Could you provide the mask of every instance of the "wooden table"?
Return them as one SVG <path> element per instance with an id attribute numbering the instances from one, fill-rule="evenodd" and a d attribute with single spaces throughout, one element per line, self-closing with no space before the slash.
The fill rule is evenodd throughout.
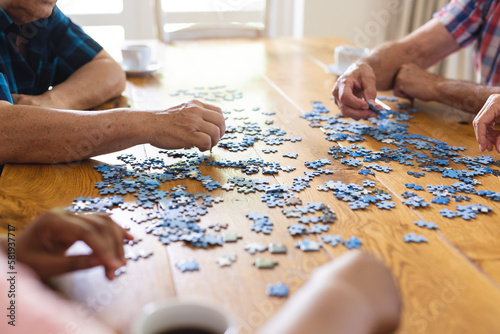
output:
<path id="1" fill-rule="evenodd" d="M 276 147 L 279 153 L 263 154 L 262 149 L 270 147 L 260 141 L 246 152 L 232 153 L 220 148 L 214 148 L 213 157 L 235 160 L 257 157 L 298 168 L 295 172 L 270 176 L 258 174 L 250 177 L 288 185 L 305 170 L 304 162 L 330 157 L 333 174 L 320 176 L 311 181 L 311 187 L 296 195 L 304 202 L 324 202 L 336 212 L 338 218 L 327 235 L 356 236 L 362 240 L 362 249 L 384 260 L 391 269 L 401 288 L 405 307 L 399 333 L 500 333 L 500 257 L 498 216 L 499 204 L 473 194 L 471 203 L 482 203 L 494 208 L 493 212 L 470 221 L 443 218 L 437 211 L 444 206 L 434 204 L 427 208 L 412 209 L 403 204 L 401 194 L 408 190 L 403 183 L 452 185 L 456 180 L 441 177 L 440 173 L 427 173 L 424 178 L 417 179 L 405 174 L 411 168 L 394 162 L 387 163 L 394 171 L 366 177 L 358 174 L 358 169 L 344 165 L 327 154 L 329 147 L 337 144 L 325 140 L 322 130 L 311 128 L 299 115 L 311 110 L 311 101 L 321 101 L 333 112 L 339 112 L 329 97 L 336 77 L 325 72 L 325 66 L 333 60 L 334 47 L 345 42 L 334 38 L 303 39 L 199 41 L 157 46 L 155 51 L 163 68 L 154 77 L 130 78 L 125 95 L 136 109 L 165 108 L 186 100 L 187 96 L 170 96 L 178 90 L 221 85 L 244 92 L 241 100 L 217 103 L 227 110 L 246 108 L 242 115 L 261 124 L 268 119 L 287 132 L 286 137 L 303 137 L 300 143 L 287 143 Z M 178 242 L 165 247 L 153 236 L 144 234 L 145 224 L 132 224 L 133 234 L 144 239 L 143 244 L 154 250 L 153 257 L 129 262 L 127 273 L 112 282 L 106 281 L 100 268 L 70 274 L 56 279 L 58 286 L 73 299 L 90 308 L 104 321 L 119 330 L 126 332 L 132 318 L 145 303 L 165 297 L 205 297 L 229 309 L 239 317 L 242 333 L 250 333 L 278 310 L 284 300 L 265 296 L 266 284 L 282 281 L 289 285 L 292 293 L 300 287 L 315 268 L 347 251 L 345 247 L 325 245 L 319 252 L 303 253 L 292 245 L 303 237 L 290 237 L 286 227 L 296 221 L 285 218 L 279 208 L 269 209 L 260 199 L 261 193 L 244 195 L 219 189 L 211 192 L 212 196 L 222 196 L 225 201 L 212 207 L 199 224 L 205 227 L 218 222 L 229 224 L 228 230 L 239 232 L 244 238 L 239 242 L 209 249 L 194 249 Z M 2 228 L 8 223 L 21 226 L 46 209 L 56 206 L 68 207 L 77 196 L 100 196 L 94 185 L 102 177 L 91 167 L 100 161 L 115 163 L 117 153 L 77 163 L 56 165 L 7 165 L 0 179 L 1 215 Z M 416 106 L 422 110 L 409 123 L 410 133 L 433 137 L 452 145 L 468 147 L 464 155 L 479 156 L 470 120 L 466 114 L 433 104 Z M 318 192 L 317 187 L 328 180 L 359 183 L 370 178 L 393 196 L 397 208 L 387 211 L 371 206 L 365 210 L 351 211 L 347 203 L 338 200 L 329 192 Z M 251 265 L 254 257 L 243 249 L 248 241 L 285 243 L 289 249 L 286 255 L 270 255 L 280 263 L 274 270 L 260 270 Z M 252 232 L 245 214 L 252 211 L 265 212 L 275 224 L 273 232 L 268 236 Z M 202 172 L 223 183 L 230 177 L 248 177 L 237 169 L 202 166 Z M 202 269 L 197 272 L 181 273 L 174 265 L 177 260 L 194 257 Z M 162 156 L 156 148 L 145 145 L 126 150 L 139 158 Z M 166 182 L 160 189 L 167 190 L 179 184 L 187 185 L 190 192 L 206 191 L 196 180 Z M 236 253 L 239 259 L 230 267 L 220 268 L 214 263 L 217 257 L 230 253 Z M 499 179 L 491 175 L 478 178 L 483 183 L 475 189 L 499 190 Z M 425 236 L 429 242 L 424 244 L 406 244 L 402 236 L 410 232 Z M 418 228 L 413 222 L 421 219 L 439 224 L 437 232 Z M 129 223 L 132 213 L 115 209 L 112 214 L 119 223 Z M 361 145 L 375 151 L 386 145 L 368 138 Z M 277 112 L 273 118 L 250 110 L 254 107 Z M 227 120 L 228 125 L 241 125 L 244 120 L 237 120 L 234 111 Z M 298 152 L 297 160 L 281 157 L 287 152 Z M 429 192 L 419 192 L 428 202 L 433 197 Z M 452 201 L 447 207 L 455 210 L 456 203 Z M 458 123 L 468 119 L 468 125 Z"/>

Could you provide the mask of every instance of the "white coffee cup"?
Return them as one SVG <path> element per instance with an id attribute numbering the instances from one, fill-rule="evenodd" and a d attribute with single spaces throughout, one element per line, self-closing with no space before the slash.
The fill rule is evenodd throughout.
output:
<path id="1" fill-rule="evenodd" d="M 334 64 L 329 66 L 329 72 L 339 75 L 345 72 L 350 65 L 359 59 L 368 55 L 369 53 L 369 48 L 358 47 L 352 46 L 342 45 L 335 48 L 334 57 Z"/>
<path id="2" fill-rule="evenodd" d="M 151 47 L 147 45 L 143 44 L 137 44 L 133 45 L 127 45 L 123 46 L 121 50 L 122 54 L 123 61 L 122 63 L 125 68 L 132 70 L 145 70 L 151 63 Z"/>
<path id="3" fill-rule="evenodd" d="M 157 302 L 153 302 L 144 306 L 141 313 L 136 318 L 133 323 L 131 333 L 134 334 L 150 334 L 167 333 L 170 331 L 184 329 L 195 329 L 204 330 L 210 333 L 219 334 L 237 334 L 237 324 L 234 317 L 220 308 L 205 301 L 193 300 L 186 300 L 166 299 Z"/>

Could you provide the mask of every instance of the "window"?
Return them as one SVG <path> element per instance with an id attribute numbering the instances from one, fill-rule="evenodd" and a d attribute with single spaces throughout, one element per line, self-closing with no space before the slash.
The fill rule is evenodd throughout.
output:
<path id="1" fill-rule="evenodd" d="M 57 3 L 58 6 L 65 14 L 70 15 L 75 14 L 79 15 L 84 14 L 115 14 L 123 12 L 123 0 L 87 0 L 83 1 L 71 0 L 59 0 Z"/>
<path id="2" fill-rule="evenodd" d="M 207 32 L 209 36 L 211 31 L 215 38 L 224 28 L 240 29 L 240 31 L 247 30 L 253 30 L 254 34 L 261 32 L 265 29 L 266 23 L 266 0 L 186 0 L 182 1 L 174 0 L 161 0 L 161 3 L 159 16 L 162 23 L 159 30 L 159 34 L 164 36 L 164 39 L 169 40 L 168 35 L 181 30 L 191 30 L 198 29 L 198 33 Z M 202 34 L 194 34 L 193 37 L 206 37 Z M 177 37 L 184 38 L 178 34 Z"/>
<path id="3" fill-rule="evenodd" d="M 59 0 L 57 4 L 60 9 L 66 14 L 76 23 L 82 26 L 85 31 L 96 40 L 107 47 L 123 44 L 124 40 L 139 39 L 155 39 L 154 0 Z"/>

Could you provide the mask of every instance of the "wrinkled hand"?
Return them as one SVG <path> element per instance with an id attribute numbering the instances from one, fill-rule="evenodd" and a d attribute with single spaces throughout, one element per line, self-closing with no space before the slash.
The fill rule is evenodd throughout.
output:
<path id="1" fill-rule="evenodd" d="M 17 259 L 31 267 L 40 277 L 46 277 L 82 269 L 103 265 L 108 279 L 114 279 L 114 270 L 126 264 L 124 256 L 123 243 L 124 239 L 132 240 L 134 238 L 107 216 L 95 214 L 91 215 L 73 215 L 68 213 L 51 211 L 41 215 L 31 223 L 27 227 L 18 237 L 16 248 Z M 93 251 L 91 255 L 66 256 L 65 251 L 78 240 L 84 241 Z"/>
<path id="2" fill-rule="evenodd" d="M 155 146 L 166 149 L 174 149 L 196 147 L 202 151 L 206 151 L 217 145 L 218 141 L 225 134 L 225 121 L 221 109 L 218 107 L 195 100 L 193 100 L 174 107 L 161 111 L 155 113 L 155 119 L 151 127 L 153 138 L 148 142 Z"/>
<path id="3" fill-rule="evenodd" d="M 398 289 L 391 274 L 390 270 L 374 257 L 365 253 L 355 251 L 351 251 L 331 262 L 322 266 L 314 272 L 311 282 L 315 284 L 336 286 L 351 294 L 353 299 L 360 299 L 373 313 L 374 324 L 372 333 L 381 333 L 390 332 L 396 329 L 399 323 L 401 308 L 401 301 Z"/>
<path id="4" fill-rule="evenodd" d="M 424 101 L 433 101 L 437 100 L 437 84 L 445 79 L 441 77 L 428 72 L 422 69 L 416 65 L 411 63 L 412 64 L 406 64 L 401 67 L 395 78 L 393 91 L 395 96 L 410 99 L 410 100 L 417 99 Z"/>
<path id="5" fill-rule="evenodd" d="M 50 94 L 44 93 L 46 94 L 36 95 L 13 94 L 12 94 L 14 105 L 18 105 L 41 106 L 50 108 L 51 107 L 55 107 L 52 100 L 50 98 Z"/>
<path id="6" fill-rule="evenodd" d="M 496 151 L 500 154 L 500 131 L 494 129 L 494 127 L 497 121 L 500 121 L 500 94 L 493 94 L 488 99 L 484 106 L 476 116 L 473 122 L 473 126 L 481 152 L 486 150 L 491 151 L 495 145 L 496 147 Z"/>
<path id="7" fill-rule="evenodd" d="M 355 63 L 349 67 L 343 75 L 339 77 L 332 91 L 335 101 L 344 116 L 358 119 L 372 117 L 376 116 L 375 112 L 369 110 L 368 103 L 375 104 L 375 99 L 377 95 L 375 74 L 372 68 L 368 65 L 364 63 Z"/>

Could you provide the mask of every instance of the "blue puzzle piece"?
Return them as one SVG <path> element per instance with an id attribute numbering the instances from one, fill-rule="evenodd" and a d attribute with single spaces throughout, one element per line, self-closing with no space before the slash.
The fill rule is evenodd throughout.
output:
<path id="1" fill-rule="evenodd" d="M 384 209 L 388 210 L 395 207 L 395 203 L 391 201 L 383 201 L 381 202 L 377 202 L 376 204 L 379 209 Z"/>
<path id="2" fill-rule="evenodd" d="M 349 249 L 359 248 L 360 247 L 362 243 L 361 240 L 354 236 L 343 243 L 345 247 L 346 247 Z"/>
<path id="3" fill-rule="evenodd" d="M 438 196 L 437 198 L 434 198 L 430 201 L 433 203 L 447 205 L 449 203 L 450 199 L 451 198 Z"/>
<path id="4" fill-rule="evenodd" d="M 280 297 L 287 297 L 289 292 L 289 288 L 284 283 L 280 282 L 279 282 L 275 284 L 269 284 L 266 291 L 267 295 L 271 296 Z"/>
<path id="5" fill-rule="evenodd" d="M 423 236 L 418 236 L 414 233 L 410 233 L 407 235 L 403 236 L 404 241 L 408 243 L 410 242 L 419 243 L 423 242 L 427 242 L 427 239 Z"/>
<path id="6" fill-rule="evenodd" d="M 333 236 L 331 235 L 322 235 L 321 237 L 323 241 L 324 242 L 331 245 L 332 246 L 336 246 L 343 243 L 343 241 L 340 235 Z"/>
<path id="7" fill-rule="evenodd" d="M 191 259 L 185 260 L 183 260 L 176 262 L 176 266 L 181 272 L 190 271 L 195 271 L 199 270 L 199 267 L 197 262 L 192 258 Z"/>
<path id="8" fill-rule="evenodd" d="M 439 211 L 443 217 L 450 218 L 450 219 L 456 217 L 456 215 L 454 211 L 452 210 L 446 209 L 443 209 L 439 210 Z"/>
<path id="9" fill-rule="evenodd" d="M 414 221 L 414 224 L 420 227 L 424 227 L 428 229 L 438 229 L 438 225 L 432 222 L 426 222 L 425 220 L 421 220 L 419 221 Z"/>

